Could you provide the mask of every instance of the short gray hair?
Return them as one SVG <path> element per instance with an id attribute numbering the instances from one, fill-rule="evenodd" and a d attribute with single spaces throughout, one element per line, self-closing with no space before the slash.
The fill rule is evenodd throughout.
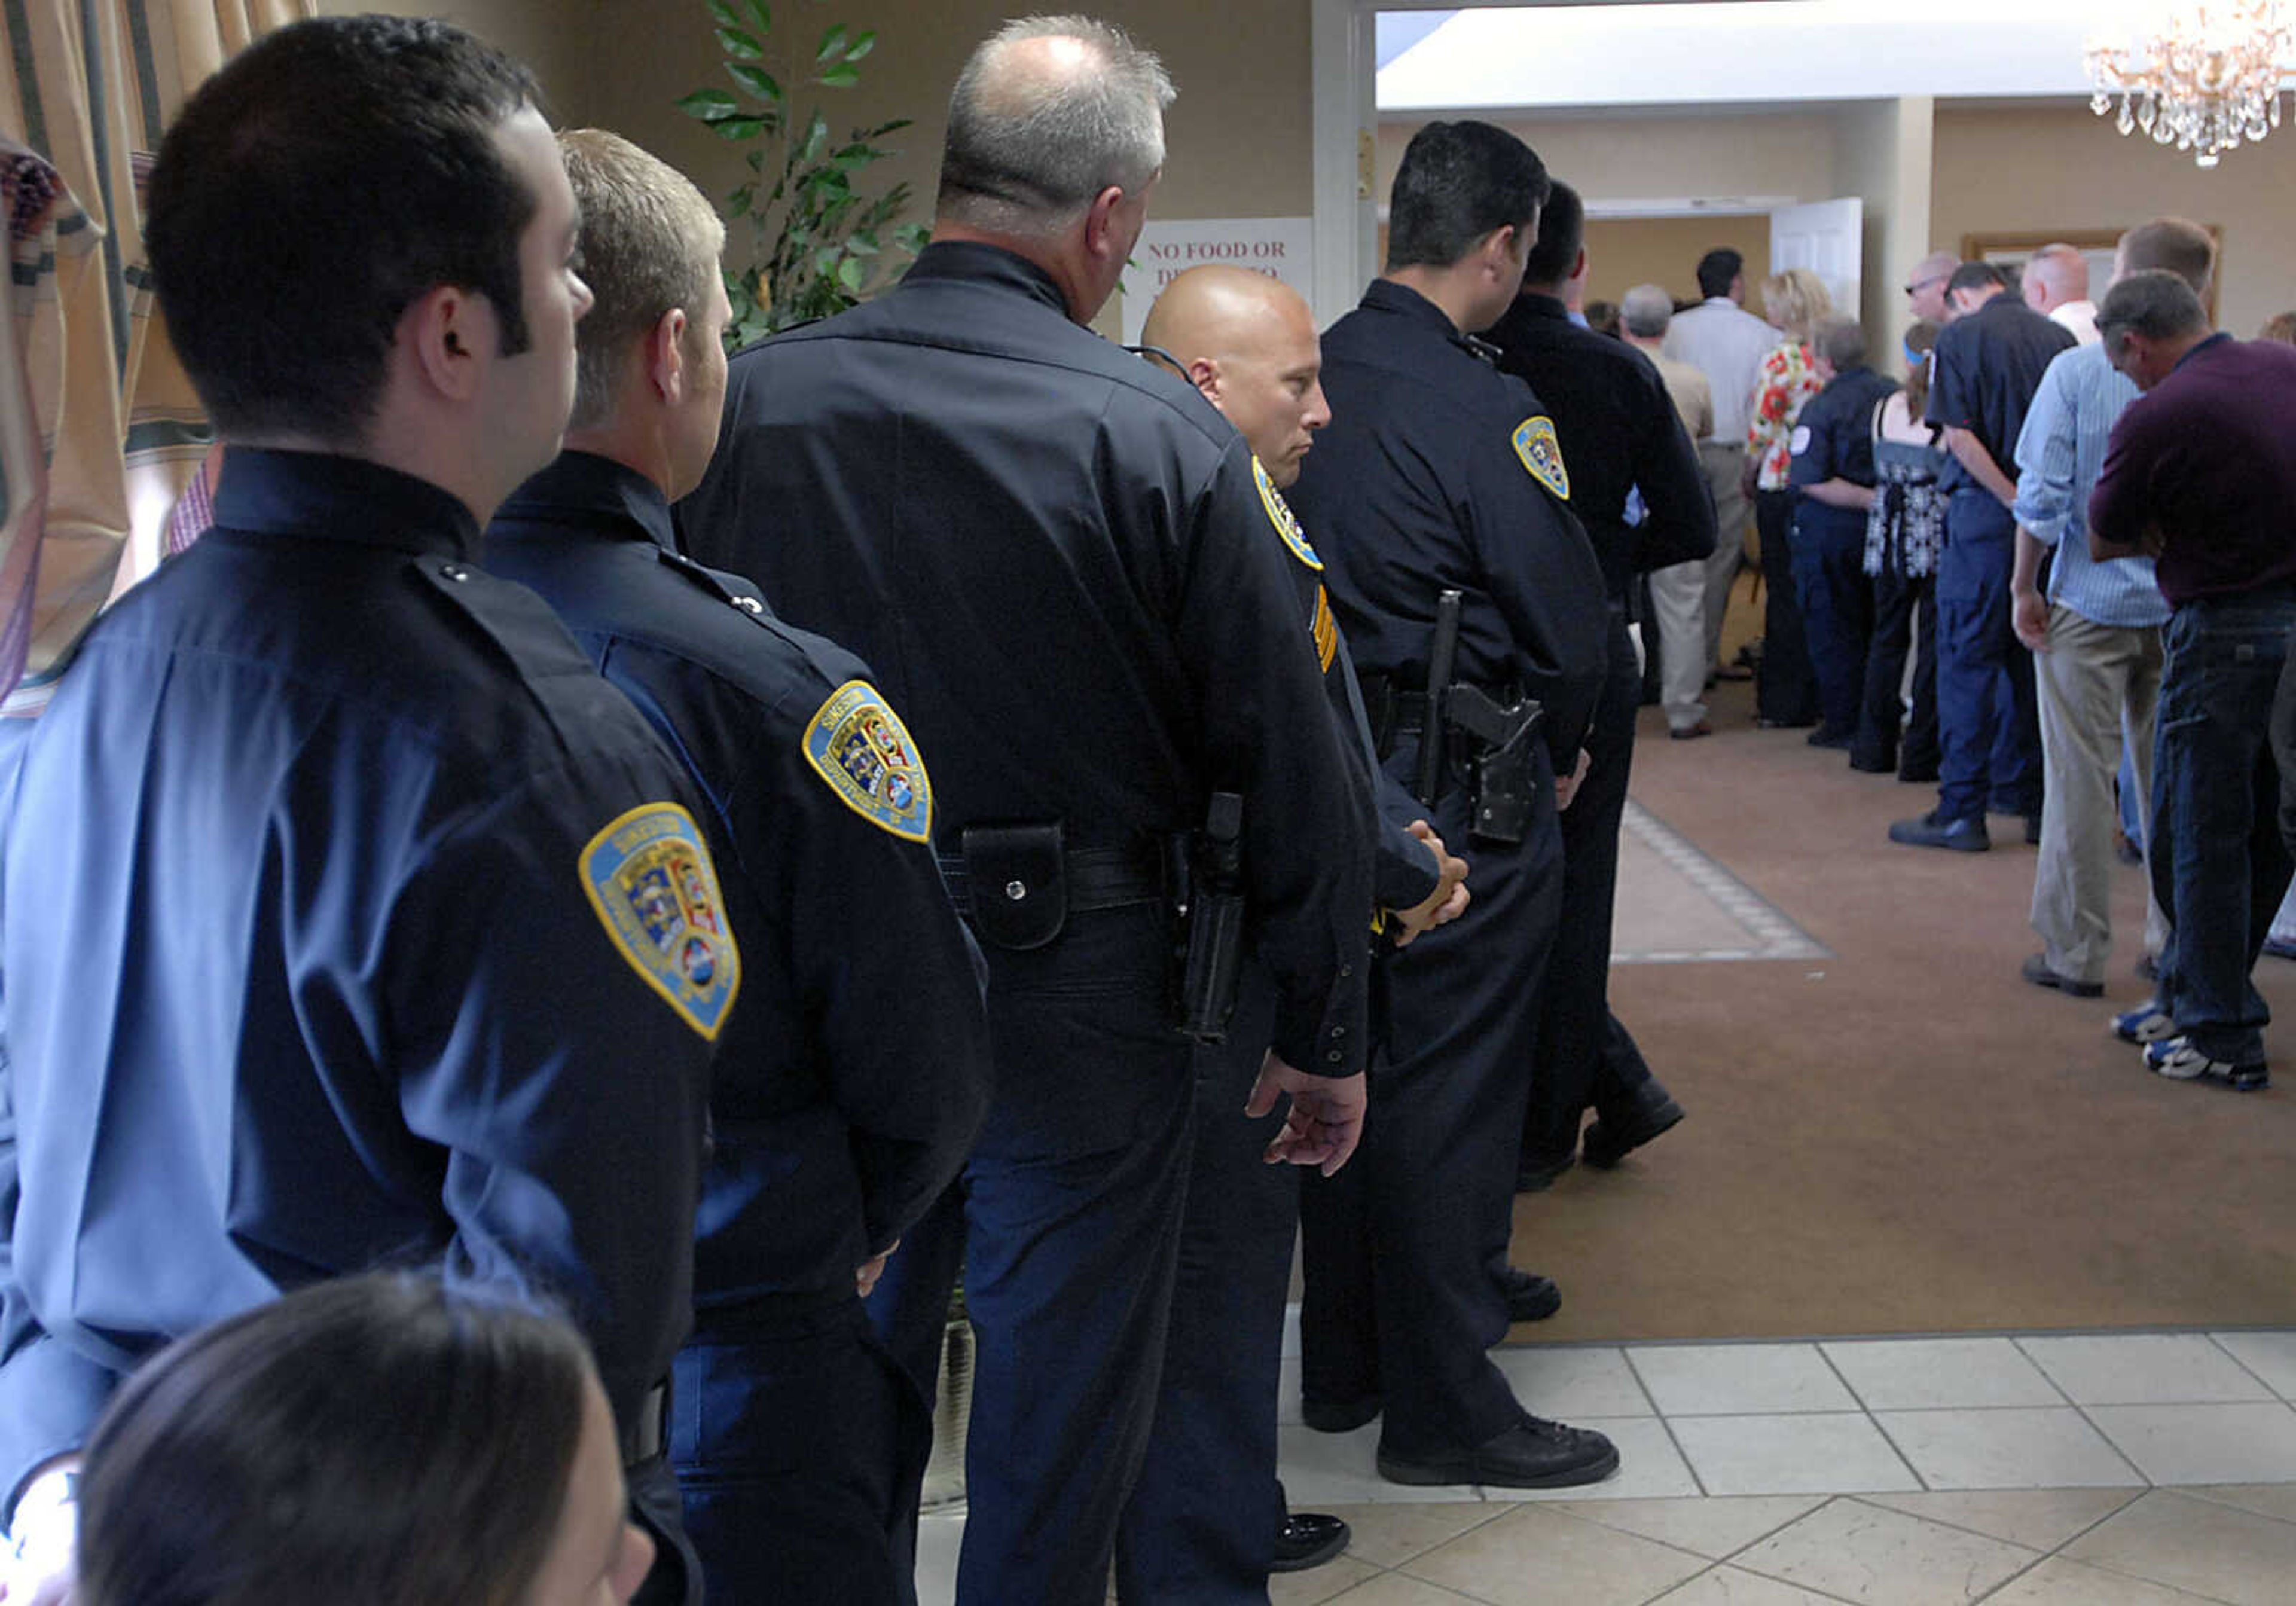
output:
<path id="1" fill-rule="evenodd" d="M 1673 299 L 1661 286 L 1647 283 L 1636 286 L 1626 291 L 1620 305 L 1620 324 L 1627 334 L 1644 339 L 1659 338 L 1666 333 L 1673 314 Z"/>
<path id="2" fill-rule="evenodd" d="M 1839 373 L 1866 365 L 1869 355 L 1866 338 L 1861 325 L 1855 319 L 1833 318 L 1822 323 L 1815 332 L 1814 343 L 1817 353 Z"/>
<path id="3" fill-rule="evenodd" d="M 1096 195 L 1111 185 L 1136 194 L 1162 167 L 1165 152 L 1162 113 L 1177 93 L 1159 59 L 1113 25 L 1079 15 L 1054 15 L 1010 20 L 977 48 L 961 72 L 952 94 L 937 202 L 939 216 L 991 232 L 1030 235 L 1059 232 L 1081 216 Z M 1082 47 L 1078 60 L 1056 62 L 1026 45 L 1047 39 L 1071 40 Z"/>
<path id="4" fill-rule="evenodd" d="M 2129 274 L 2114 283 L 2098 309 L 2096 321 L 2101 334 L 2109 337 L 2122 331 L 2138 333 L 2152 340 L 2167 340 L 2208 329 L 2208 315 L 2193 287 L 2180 275 L 2170 271 L 2155 269 Z"/>

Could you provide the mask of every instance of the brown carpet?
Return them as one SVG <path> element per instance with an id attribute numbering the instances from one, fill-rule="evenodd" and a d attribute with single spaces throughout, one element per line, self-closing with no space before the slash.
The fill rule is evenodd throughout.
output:
<path id="1" fill-rule="evenodd" d="M 1847 771 L 1842 753 L 1808 749 L 1800 732 L 1756 732 L 1747 687 L 1721 687 L 1712 739 L 1674 743 L 1647 709 L 1632 789 L 1637 801 L 1771 902 L 1833 954 L 1817 961 L 1627 964 L 1612 971 L 1612 1004 L 1690 1118 L 1611 1174 L 1578 1167 L 1546 1193 L 1517 1200 L 1514 1262 L 1557 1277 L 1566 1301 L 1555 1319 L 1514 1330 L 1515 1340 L 1571 1341 L 2233 1325 L 2296 1326 L 2296 1056 L 2274 1055 L 2280 1087 L 2251 1095 L 2152 1077 L 2105 1029 L 2109 1014 L 2146 996 L 2131 971 L 2141 926 L 2142 870 L 2117 873 L 2114 955 L 2103 1000 L 2079 1001 L 2022 983 L 2017 965 L 2038 943 L 2026 925 L 2034 860 L 2016 820 L 1996 820 L 1994 851 L 1980 856 L 1897 848 L 1884 838 L 1888 822 L 1932 807 L 1935 790 Z M 2258 979 L 2284 1032 L 2296 1029 L 2296 964 L 2265 958 Z"/>

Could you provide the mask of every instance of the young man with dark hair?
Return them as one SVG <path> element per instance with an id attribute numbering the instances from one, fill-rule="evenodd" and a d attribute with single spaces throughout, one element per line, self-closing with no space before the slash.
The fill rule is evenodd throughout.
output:
<path id="1" fill-rule="evenodd" d="M 678 1356 L 669 1454 L 684 1485 L 686 1521 L 714 1598 L 750 1602 L 783 1596 L 895 1606 L 910 1568 L 905 1517 L 931 1449 L 930 1415 L 873 1332 L 862 1304 L 889 1255 L 963 1166 L 989 1096 L 988 1041 L 971 946 L 949 905 L 930 842 L 933 799 L 926 759 L 857 659 L 774 619 L 743 578 L 704 569 L 676 552 L 668 504 L 701 479 L 718 438 L 727 369 L 720 339 L 730 311 L 718 266 L 724 226 L 698 189 L 617 135 L 583 129 L 560 137 L 584 224 L 582 266 L 598 301 L 579 335 L 581 386 L 564 453 L 505 501 L 486 537 L 486 566 L 538 591 L 611 680 L 644 710 L 712 804 L 701 822 L 725 873 L 726 916 L 749 962 L 744 1009 L 720 1041 L 696 1256 L 694 1336 Z"/>
<path id="2" fill-rule="evenodd" d="M 161 309 L 226 447 L 211 530 L 103 615 L 27 746 L 4 869 L 12 1133 L 0 1197 L 13 1205 L 0 1373 L 0 1485 L 72 1452 L 117 1378 L 161 1342 L 291 1287 L 406 1256 L 442 1259 L 451 1277 L 550 1290 L 587 1330 L 617 1417 L 634 1500 L 673 1537 L 677 1504 L 661 1455 L 669 1363 L 690 1318 L 689 1267 L 708 1061 L 742 980 L 692 792 L 636 709 L 596 675 L 538 598 L 474 568 L 480 528 L 504 496 L 556 453 L 575 387 L 575 325 L 591 298 L 571 266 L 578 219 L 562 163 L 524 70 L 445 23 L 365 16 L 301 22 L 251 45 L 188 102 L 159 152 L 146 230 Z M 699 1578 L 668 1559 L 648 1588 L 698 1601 Z"/>
<path id="3" fill-rule="evenodd" d="M 1520 293 L 1486 336 L 1498 349 L 1500 371 L 1521 377 L 1549 410 L 1570 479 L 1569 505 L 1589 537 L 1603 573 L 1607 602 L 1607 676 L 1586 741 L 1589 777 L 1561 822 L 1566 871 L 1557 933 L 1544 982 L 1518 1185 L 1541 1189 L 1574 1162 L 1587 1108 L 1599 1118 L 1587 1138 L 1589 1161 L 1610 1165 L 1682 1119 L 1682 1111 L 1651 1072 L 1632 1037 L 1607 1007 L 1607 985 L 1619 847 L 1644 673 L 1629 627 L 1637 619 L 1642 577 L 1652 569 L 1705 560 L 1716 545 L 1712 503 L 1696 456 L 1658 370 L 1635 348 L 1570 323 L 1561 291 L 1585 274 L 1584 204 L 1572 186 L 1557 181 L 1542 212 Z M 1644 516 L 1629 524 L 1628 503 L 1638 489 Z"/>
<path id="4" fill-rule="evenodd" d="M 2115 1020 L 2117 1034 L 2143 1044 L 2146 1068 L 2172 1079 L 2217 1078 L 2243 1092 L 2268 1085 L 2262 1032 L 2271 1015 L 2250 975 L 2291 877 L 2291 856 L 2276 826 L 2281 781 L 2269 740 L 2272 709 L 2296 627 L 2296 549 L 2287 511 L 2296 504 L 2296 348 L 2214 332 L 2194 289 L 2175 273 L 2133 273 L 2113 285 L 2097 312 L 2101 341 L 2112 363 L 2144 393 L 2119 416 L 2088 506 L 2090 553 L 2100 561 L 2147 552 L 2173 613 L 2166 627 L 2147 868 L 2170 929 L 2153 999 Z"/>
<path id="5" fill-rule="evenodd" d="M 1394 181 L 1389 269 L 1324 337 L 1324 382 L 1333 414 L 1295 489 L 1382 735 L 1387 772 L 1421 793 L 1435 831 L 1456 849 L 1470 840 L 1476 896 L 1462 919 L 1418 939 L 1390 970 L 1391 1053 L 1376 1083 L 1364 1159 L 1339 1178 L 1308 1181 L 1302 1377 L 1308 1426 L 1345 1431 L 1385 1411 L 1378 1469 L 1398 1483 L 1549 1487 L 1598 1480 L 1618 1464 L 1607 1438 L 1528 1415 L 1484 1352 L 1505 1333 L 1513 1184 L 1536 1044 L 1537 996 L 1560 907 L 1563 864 L 1557 813 L 1584 770 L 1581 747 L 1604 679 L 1606 628 L 1601 567 L 1568 505 L 1569 471 L 1553 421 L 1521 381 L 1496 372 L 1477 334 L 1513 302 L 1549 184 L 1542 163 L 1518 138 L 1483 122 L 1432 122 L 1414 136 Z M 1439 590 L 1462 591 L 1450 663 L 1438 663 Z M 1462 708 L 1487 704 L 1498 721 L 1466 736 L 1446 725 Z M 1429 742 L 1443 744 L 1428 788 L 1419 757 Z"/>

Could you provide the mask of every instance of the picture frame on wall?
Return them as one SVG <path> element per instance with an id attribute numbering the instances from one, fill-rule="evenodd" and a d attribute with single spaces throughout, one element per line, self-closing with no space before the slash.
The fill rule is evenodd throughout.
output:
<path id="1" fill-rule="evenodd" d="M 2052 243 L 2070 244 L 2080 252 L 2090 268 L 2091 299 L 2101 301 L 2112 279 L 2116 246 L 2124 228 L 2095 228 L 2047 231 L 1965 233 L 1960 245 L 1964 261 L 1982 261 L 2021 271 L 2034 251 Z M 2217 320 L 2218 285 L 2222 279 L 2223 231 L 2219 225 L 2205 225 L 2217 247 L 2217 267 L 2203 299 L 2211 324 Z"/>

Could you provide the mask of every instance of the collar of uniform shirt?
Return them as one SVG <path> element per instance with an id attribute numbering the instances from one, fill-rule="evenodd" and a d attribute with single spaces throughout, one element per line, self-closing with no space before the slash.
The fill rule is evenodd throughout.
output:
<path id="1" fill-rule="evenodd" d="M 497 528 L 489 534 L 517 538 L 516 522 L 525 518 L 561 525 L 570 520 L 618 529 L 633 524 L 663 551 L 678 551 L 668 503 L 660 489 L 643 474 L 611 458 L 570 449 L 520 487 L 496 513 Z"/>
<path id="2" fill-rule="evenodd" d="M 1065 299 L 1053 277 L 1036 264 L 999 246 L 974 241 L 941 241 L 930 243 L 920 252 L 903 280 L 903 284 L 926 284 L 937 282 L 987 282 L 1014 289 L 1044 301 L 1065 318 L 1069 315 Z"/>
<path id="3" fill-rule="evenodd" d="M 227 447 L 215 495 L 215 526 L 218 529 L 293 537 L 304 540 L 331 540 L 465 558 L 476 555 L 480 529 L 461 500 L 435 484 L 362 458 L 250 447 Z"/>

